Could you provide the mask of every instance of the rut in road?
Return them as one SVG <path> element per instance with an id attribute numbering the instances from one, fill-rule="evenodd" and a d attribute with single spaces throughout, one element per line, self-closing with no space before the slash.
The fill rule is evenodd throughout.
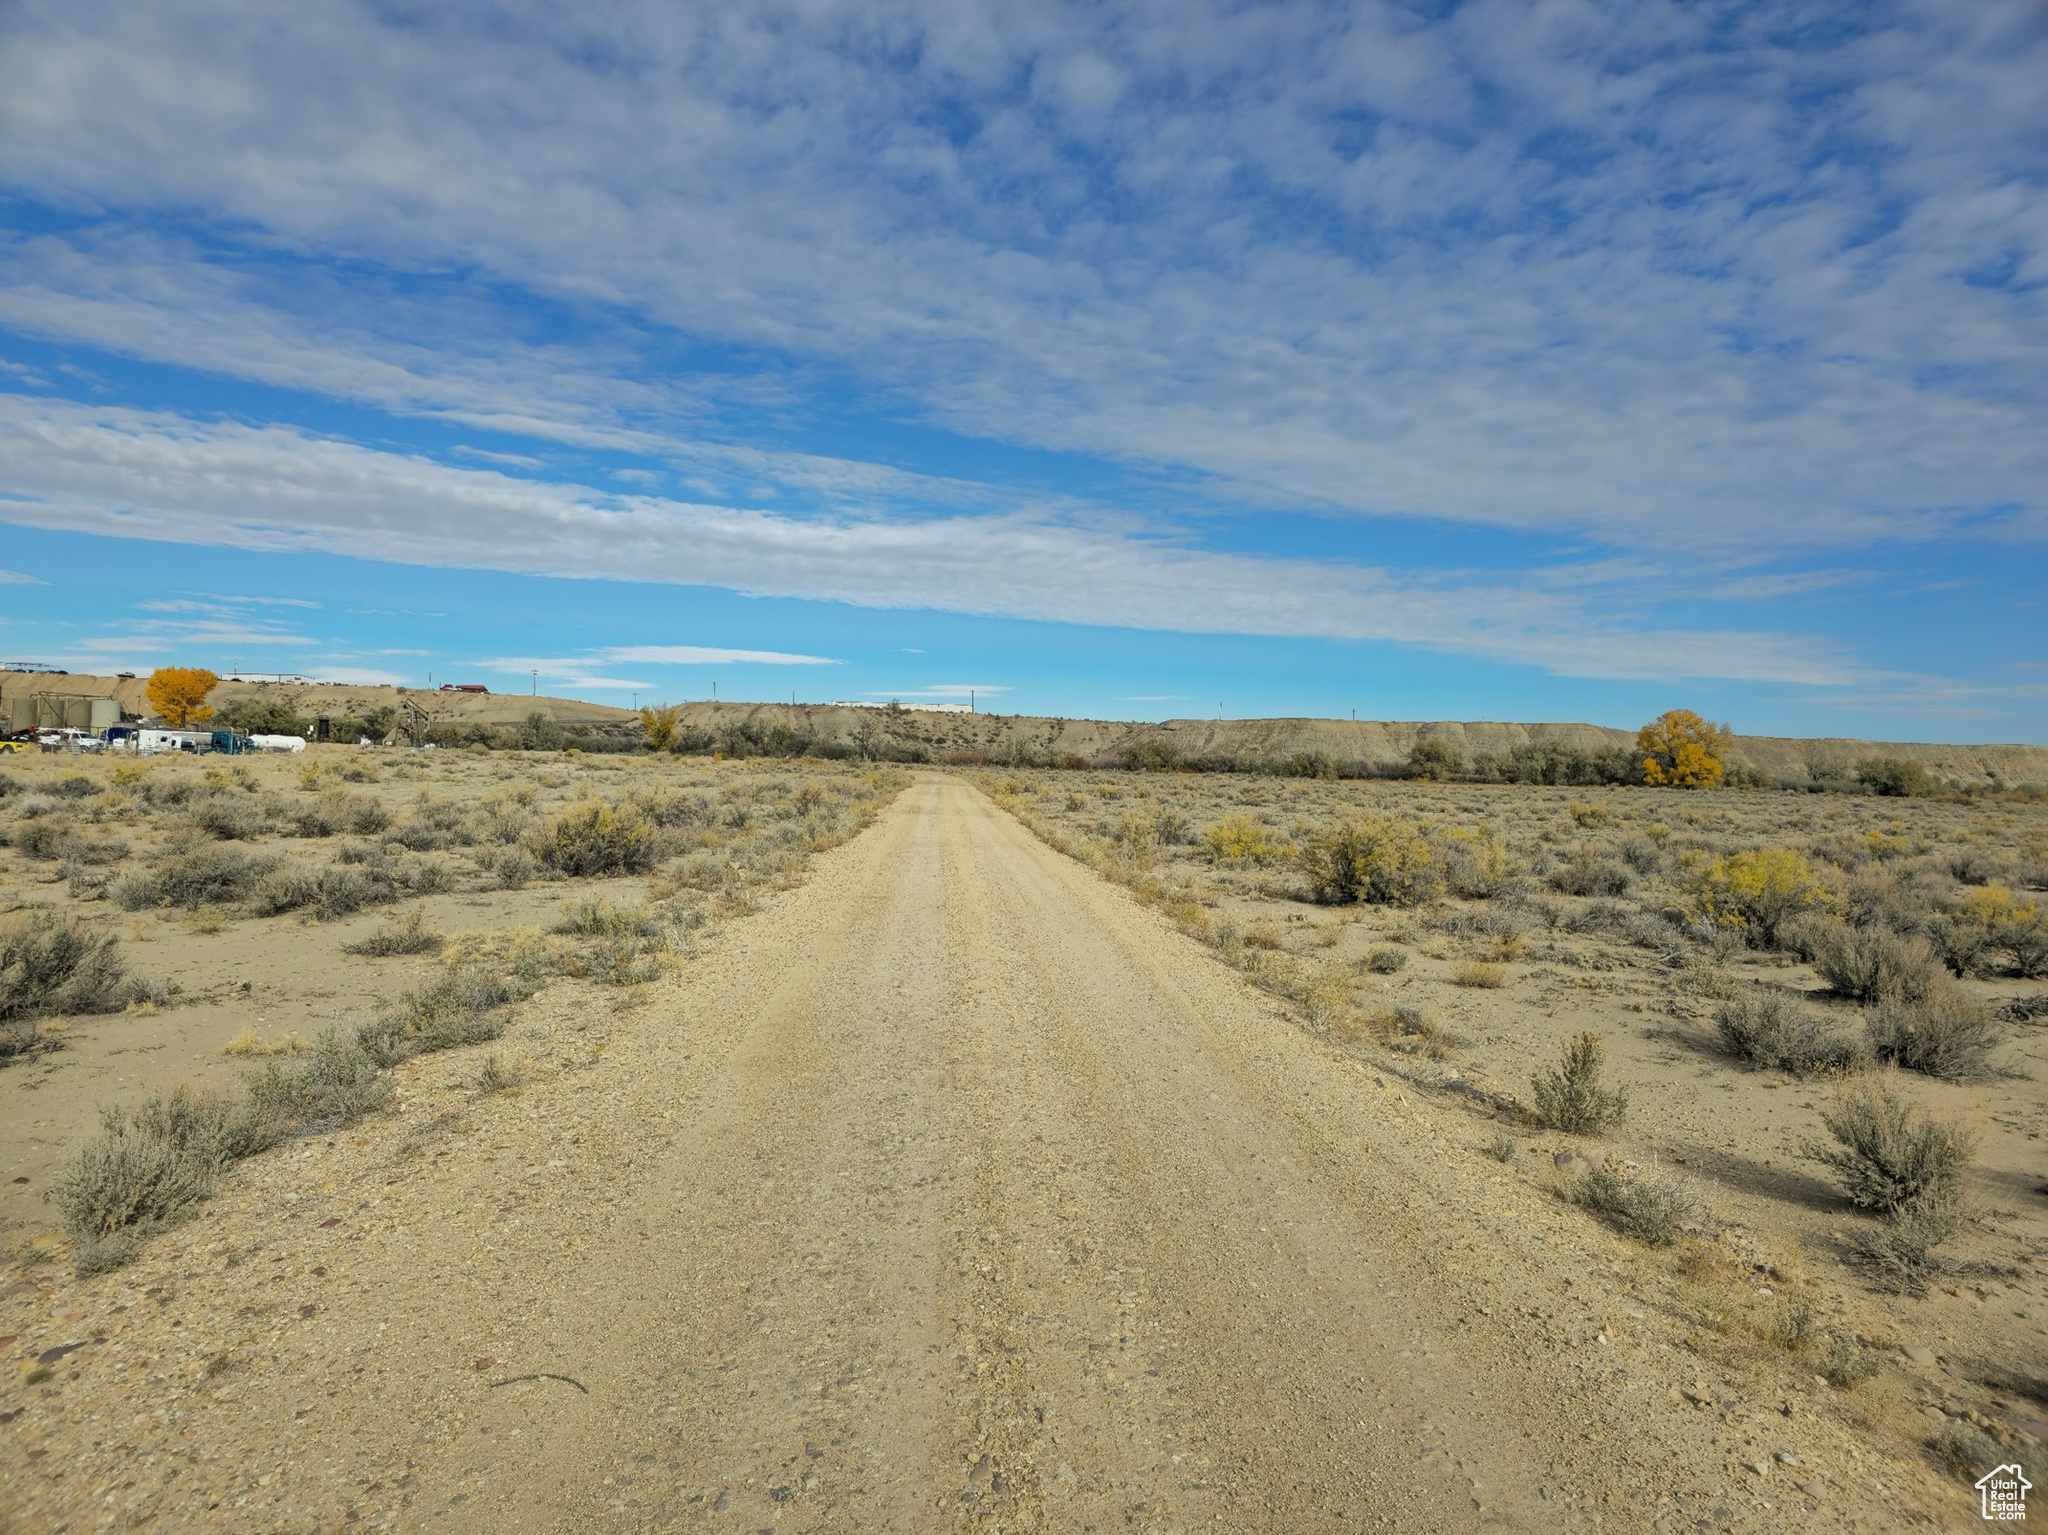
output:
<path id="1" fill-rule="evenodd" d="M 927 778 L 769 913 L 680 1006 L 725 1010 L 721 1039 L 614 1204 L 598 1211 L 579 1255 L 525 1254 L 528 1306 L 493 1320 L 511 1356 L 588 1384 L 525 1381 L 490 1391 L 475 1429 L 427 1468 L 412 1509 L 437 1530 L 1357 1529 L 1567 1528 L 1615 1479 L 1589 1445 L 1583 1379 L 1509 1350 L 1444 1288 L 1430 1202 L 1411 1190 L 1428 1148 L 1406 1149 L 1352 1067 L 1280 1019 L 1271 1005 L 1120 892 L 1049 850 L 961 782 Z"/>

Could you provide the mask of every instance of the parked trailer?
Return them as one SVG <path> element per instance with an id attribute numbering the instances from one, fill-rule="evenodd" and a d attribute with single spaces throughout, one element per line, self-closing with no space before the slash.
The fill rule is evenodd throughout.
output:
<path id="1" fill-rule="evenodd" d="M 259 751 L 291 753 L 304 752 L 306 745 L 305 740 L 299 736 L 282 734 L 252 734 L 247 739 L 250 747 Z"/>

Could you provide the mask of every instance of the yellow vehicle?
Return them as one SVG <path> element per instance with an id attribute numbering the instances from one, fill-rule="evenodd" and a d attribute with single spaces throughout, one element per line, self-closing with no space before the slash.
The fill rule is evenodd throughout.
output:
<path id="1" fill-rule="evenodd" d="M 25 750 L 24 742 L 8 739 L 0 739 L 0 754 L 19 753 Z"/>

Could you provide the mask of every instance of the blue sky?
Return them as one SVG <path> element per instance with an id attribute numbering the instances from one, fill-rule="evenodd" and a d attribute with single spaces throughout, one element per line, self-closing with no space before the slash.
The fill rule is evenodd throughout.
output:
<path id="1" fill-rule="evenodd" d="M 1164 4 L 450 5 L 20 2 L 0 14 L 0 659 L 137 670 L 168 662 L 415 683 L 453 679 L 603 698 L 958 696 L 1021 712 L 1581 719 L 1626 725 L 1681 703 L 1758 733 L 2048 742 L 2048 95 L 2048 13 L 2037 4 Z"/>

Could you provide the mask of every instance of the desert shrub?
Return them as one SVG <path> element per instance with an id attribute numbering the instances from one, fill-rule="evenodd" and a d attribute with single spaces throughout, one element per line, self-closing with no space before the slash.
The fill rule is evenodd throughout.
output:
<path id="1" fill-rule="evenodd" d="M 497 1040 L 510 1024 L 504 1008 L 531 995 L 531 986 L 517 978 L 474 969 L 453 969 L 406 996 L 395 1010 L 360 1028 L 357 1038 L 371 1060 L 379 1066 L 389 1066 L 420 1053 Z"/>
<path id="2" fill-rule="evenodd" d="M 663 967 L 661 949 L 633 937 L 620 936 L 606 939 L 595 947 L 580 964 L 581 973 L 600 984 L 615 986 L 630 986 L 652 980 L 661 974 Z"/>
<path id="3" fill-rule="evenodd" d="M 562 917 L 555 927 L 556 932 L 586 936 L 617 937 L 634 937 L 648 935 L 656 925 L 653 915 L 645 905 L 613 902 L 602 896 L 586 896 L 564 904 Z"/>
<path id="4" fill-rule="evenodd" d="M 352 1124 L 386 1104 L 392 1087 L 380 1074 L 380 1065 L 356 1032 L 333 1026 L 318 1036 L 311 1057 L 294 1063 L 270 1062 L 252 1072 L 244 1080 L 253 1121 L 275 1127 L 281 1140 L 285 1135 Z"/>
<path id="5" fill-rule="evenodd" d="M 192 821 L 197 828 L 220 840 L 254 840 L 263 836 L 268 829 L 268 819 L 260 805 L 246 796 L 215 794 L 203 799 L 192 811 Z"/>
<path id="6" fill-rule="evenodd" d="M 1882 1372 L 1883 1364 L 1878 1353 L 1847 1334 L 1835 1333 L 1830 1336 L 1819 1374 L 1836 1390 L 1851 1390 L 1869 1381 Z"/>
<path id="7" fill-rule="evenodd" d="M 1924 925 L 1932 903 L 1930 893 L 1916 881 L 1902 878 L 1890 868 L 1879 866 L 1860 869 L 1842 885 L 1841 915 L 1857 928 L 1886 927 L 1895 932 L 1908 935 L 1918 932 Z"/>
<path id="8" fill-rule="evenodd" d="M 115 883 L 111 893 L 115 901 L 129 911 L 153 907 L 194 907 L 238 902 L 281 862 L 275 854 L 246 852 L 234 847 L 205 843 L 183 843 L 166 848 L 150 865 L 132 871 Z"/>
<path id="9" fill-rule="evenodd" d="M 1657 872 L 1662 868 L 1665 856 L 1664 849 L 1653 839 L 1640 833 L 1630 833 L 1622 838 L 1617 846 L 1617 852 L 1624 863 L 1637 875 L 1649 875 Z"/>
<path id="10" fill-rule="evenodd" d="M 1367 816 L 1308 837 L 1297 852 L 1297 862 L 1315 899 L 1326 902 L 1411 905 L 1437 898 L 1445 891 L 1445 876 L 1432 843 L 1419 830 L 1386 817 Z"/>
<path id="11" fill-rule="evenodd" d="M 1974 1139 L 1960 1128 L 1937 1120 L 1879 1080 L 1866 1080 L 1843 1090 L 1822 1113 L 1822 1121 L 1836 1146 L 1809 1146 L 1807 1153 L 1836 1172 L 1854 1206 L 1891 1217 L 1912 1206 L 1953 1204 L 1959 1195 L 1963 1174 L 1974 1151 Z"/>
<path id="12" fill-rule="evenodd" d="M 1928 1442 L 1937 1460 L 1954 1477 L 1972 1485 L 1988 1472 L 2013 1458 L 2010 1451 L 1989 1435 L 1965 1419 L 1949 1418 Z"/>
<path id="13" fill-rule="evenodd" d="M 1474 760 L 1474 773 L 1484 778 L 1531 784 L 1587 786 L 1640 782 L 1640 766 L 1631 754 L 1617 747 L 1585 749 L 1551 741 L 1516 745 L 1504 756 L 1485 756 Z"/>
<path id="14" fill-rule="evenodd" d="M 27 820 L 16 829 L 12 839 L 15 847 L 27 857 L 41 861 L 53 861 L 72 856 L 82 841 L 73 822 L 65 816 L 47 816 Z"/>
<path id="15" fill-rule="evenodd" d="M 1943 793 L 1943 786 L 1921 763 L 1895 758 L 1870 758 L 1857 763 L 1855 779 L 1875 795 L 1893 797 L 1932 797 Z"/>
<path id="16" fill-rule="evenodd" d="M 1273 765 L 1272 770 L 1277 776 L 1324 780 L 1334 780 L 1340 776 L 1336 762 L 1326 753 L 1315 750 L 1306 750 L 1292 755 Z"/>
<path id="17" fill-rule="evenodd" d="M 213 1192 L 218 1164 L 136 1127 L 119 1108 L 103 1111 L 101 1133 L 74 1149 L 50 1191 L 50 1197 L 78 1251 L 78 1266 L 83 1273 L 99 1272 L 128 1260 L 138 1237 L 185 1218 Z"/>
<path id="18" fill-rule="evenodd" d="M 1601 1166 L 1573 1180 L 1566 1190 L 1567 1197 L 1575 1204 L 1603 1216 L 1625 1234 L 1651 1246 L 1672 1246 L 1680 1239 L 1685 1223 L 1698 1206 L 1686 1184 L 1673 1180 L 1626 1180 Z"/>
<path id="19" fill-rule="evenodd" d="M 1801 853 L 1785 848 L 1759 848 L 1718 858 L 1695 872 L 1689 883 L 1691 898 L 1698 912 L 1719 927 L 1741 932 L 1753 946 L 1769 948 L 1776 944 L 1780 927 L 1797 914 L 1829 907 L 1836 897 Z"/>
<path id="20" fill-rule="evenodd" d="M 1802 1075 L 1853 1068 L 1861 1063 L 1867 1053 L 1860 1042 L 1779 991 L 1758 990 L 1725 1003 L 1716 1010 L 1716 1025 L 1729 1051 L 1762 1067 Z"/>
<path id="21" fill-rule="evenodd" d="M 1865 1271 L 1879 1288 L 1910 1294 L 1923 1294 L 1928 1276 L 1946 1267 L 1935 1250 L 1952 1238 L 1960 1226 L 1961 1210 L 1955 1198 L 1932 1197 L 1905 1207 L 1882 1218 L 1877 1225 L 1854 1232 L 1848 1240 L 1850 1260 Z"/>
<path id="22" fill-rule="evenodd" d="M 497 879 L 500 889 L 520 889 L 530 882 L 536 871 L 535 860 L 522 846 L 488 848 L 474 856 L 477 866 Z"/>
<path id="23" fill-rule="evenodd" d="M 126 975 L 116 936 L 99 932 L 71 918 L 19 920 L 0 929 L 0 1024 L 59 1014 L 86 1014 L 119 1011 L 136 993 Z"/>
<path id="24" fill-rule="evenodd" d="M 1815 969 L 1837 994 L 1862 1002 L 1894 998 L 1914 999 L 1927 995 L 1941 979 L 1932 949 L 1922 939 L 1902 937 L 1883 927 L 1855 928 L 1831 922 L 1813 932 L 1807 942 Z"/>
<path id="25" fill-rule="evenodd" d="M 1454 743 L 1434 738 L 1425 738 L 1414 743 L 1404 765 L 1403 776 L 1411 779 L 1433 781 L 1448 781 L 1466 773 L 1467 765 L 1464 753 Z"/>
<path id="26" fill-rule="evenodd" d="M 542 711 L 534 711 L 526 715 L 515 735 L 516 746 L 522 750 L 561 750 L 567 743 L 567 733 L 551 716 Z"/>
<path id="27" fill-rule="evenodd" d="M 2015 897 L 2004 884 L 1992 882 L 1968 892 L 1960 908 L 1952 912 L 1937 927 L 1937 941 L 1952 969 L 1965 975 L 1980 967 L 1982 956 L 1992 953 L 2004 954 L 2012 971 L 2025 978 L 2048 974 L 2048 917 L 2034 899 Z"/>
<path id="28" fill-rule="evenodd" d="M 1178 771 L 1186 766 L 1185 756 L 1169 743 L 1157 740 L 1142 740 L 1125 749 L 1122 755 L 1123 767 L 1133 771 Z"/>
<path id="29" fill-rule="evenodd" d="M 1226 817 L 1202 832 L 1202 842 L 1210 857 L 1219 862 L 1271 863 L 1285 850 L 1269 828 L 1248 815 L 1238 814 Z"/>
<path id="30" fill-rule="evenodd" d="M 1627 866 L 1611 858 L 1591 853 L 1582 852 L 1549 875 L 1550 885 L 1561 893 L 1584 897 L 1603 896 L 1612 897 L 1626 894 L 1632 883 L 1632 874 Z"/>
<path id="31" fill-rule="evenodd" d="M 1437 849 L 1448 888 L 1454 894 L 1465 899 L 1490 899 L 1513 891 L 1523 868 L 1499 836 L 1493 833 L 1454 829 L 1440 840 Z"/>
<path id="32" fill-rule="evenodd" d="M 291 802 L 278 806 L 275 818 L 289 834 L 310 839 L 346 833 L 362 836 L 378 834 L 387 828 L 390 820 L 389 813 L 374 796 L 335 791 L 323 794 L 316 800 Z"/>
<path id="33" fill-rule="evenodd" d="M 1368 970 L 1377 974 L 1395 974 L 1405 968 L 1411 959 L 1407 950 L 1394 945 L 1382 945 L 1374 948 L 1366 956 L 1365 965 Z"/>
<path id="34" fill-rule="evenodd" d="M 272 1146 L 290 1133 L 291 1125 L 276 1123 L 242 1099 L 180 1085 L 167 1096 L 152 1095 L 125 1118 L 135 1134 L 166 1144 L 216 1170 Z"/>
<path id="35" fill-rule="evenodd" d="M 1532 1079 L 1538 1114 L 1546 1126 L 1568 1133 L 1596 1134 L 1618 1125 L 1626 1115 L 1627 1099 L 1625 1091 L 1607 1088 L 1602 1081 L 1604 1058 L 1600 1035 L 1587 1031 L 1567 1043 L 1559 1067 L 1543 1077 Z"/>
<path id="36" fill-rule="evenodd" d="M 656 838 L 653 826 L 634 808 L 590 801 L 559 813 L 532 836 L 532 853 L 543 864 L 563 874 L 574 876 L 646 872 L 656 862 Z"/>
<path id="37" fill-rule="evenodd" d="M 1472 960 L 1461 960 L 1453 965 L 1450 978 L 1455 985 L 1468 988 L 1489 989 L 1501 989 L 1509 983 L 1509 972 L 1506 966 L 1500 963 Z"/>
<path id="38" fill-rule="evenodd" d="M 50 793 L 60 798 L 80 799 L 100 793 L 101 784 L 90 775 L 82 773 L 64 773 L 49 788 Z"/>
<path id="39" fill-rule="evenodd" d="M 344 952 L 366 956 L 383 957 L 436 953 L 445 945 L 445 937 L 427 927 L 423 908 L 415 908 L 401 923 L 385 925 L 363 939 L 342 945 Z"/>
<path id="40" fill-rule="evenodd" d="M 452 801 L 422 803 L 412 816 L 391 831 L 388 839 L 416 852 L 436 851 L 453 845 L 468 846 L 477 840 L 461 808 Z"/>
<path id="41" fill-rule="evenodd" d="M 256 697 L 247 697 L 221 706 L 216 712 L 217 719 L 227 727 L 249 734 L 292 735 L 305 737 L 309 730 L 308 721 L 284 702 Z"/>
<path id="42" fill-rule="evenodd" d="M 1906 1069 L 1953 1081 L 1979 1080 L 1993 1074 L 1990 1056 L 2002 1034 L 1987 1005 L 1951 983 L 1939 985 L 1917 999 L 1890 998 L 1879 1001 L 1868 1014 L 1867 1029 L 1873 1054 Z"/>

